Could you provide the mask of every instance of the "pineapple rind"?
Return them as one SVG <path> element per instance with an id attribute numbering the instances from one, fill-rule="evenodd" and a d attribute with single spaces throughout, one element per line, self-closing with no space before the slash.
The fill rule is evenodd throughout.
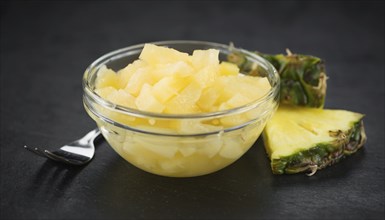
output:
<path id="1" fill-rule="evenodd" d="M 271 167 L 274 174 L 293 173 L 311 171 L 311 176 L 318 170 L 338 162 L 341 158 L 354 153 L 363 146 L 367 138 L 365 132 L 361 114 L 357 114 L 357 120 L 352 122 L 350 129 L 339 130 L 328 132 L 335 138 L 322 136 L 325 139 L 318 143 L 314 143 L 309 146 L 296 148 L 292 153 L 290 147 L 285 147 L 286 154 L 276 154 L 272 157 L 271 147 L 269 146 L 268 135 L 265 128 L 263 135 L 264 144 L 271 161 Z M 277 70 L 281 78 L 280 91 L 280 105 L 298 106 L 322 109 L 324 107 L 327 83 L 326 84 L 327 77 L 324 64 L 320 58 L 308 55 L 292 54 L 289 50 L 287 55 L 279 54 L 275 55 L 265 54 L 257 52 L 256 53 L 270 62 Z M 228 61 L 237 65 L 244 74 L 255 76 L 263 76 L 265 73 L 257 66 L 253 66 L 251 62 L 247 60 L 246 56 L 241 52 L 234 50 L 228 57 Z M 274 137 L 278 139 L 283 137 Z"/>
<path id="2" fill-rule="evenodd" d="M 285 104 L 299 106 L 304 106 L 318 108 L 322 108 L 324 105 L 326 94 L 326 80 L 327 78 L 324 63 L 320 58 L 308 55 L 292 54 L 285 55 L 281 54 L 273 55 L 256 52 L 256 53 L 272 63 L 277 70 L 281 78 L 280 93 L 280 103 Z M 237 51 L 235 51 L 228 55 L 228 61 L 237 65 L 243 73 L 250 75 L 264 75 L 263 71 L 259 71 L 258 66 L 252 65 L 252 62 L 248 61 L 245 55 Z"/>
<path id="3" fill-rule="evenodd" d="M 347 131 L 331 131 L 330 133 L 336 137 L 332 142 L 312 144 L 314 145 L 306 150 L 302 150 L 295 152 L 288 156 L 281 157 L 276 159 L 271 159 L 271 166 L 273 174 L 292 174 L 302 172 L 310 172 L 315 173 L 314 169 L 319 170 L 336 163 L 346 156 L 353 154 L 365 144 L 367 138 L 365 132 L 362 117 L 357 122 L 352 122 L 352 128 Z M 268 145 L 267 138 L 268 140 L 267 133 L 263 131 L 263 139 L 266 146 Z"/>

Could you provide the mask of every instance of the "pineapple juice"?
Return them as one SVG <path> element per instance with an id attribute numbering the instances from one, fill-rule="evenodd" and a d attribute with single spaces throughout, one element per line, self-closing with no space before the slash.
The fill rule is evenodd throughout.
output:
<path id="1" fill-rule="evenodd" d="M 250 108 L 230 114 L 216 114 L 212 117 L 196 118 L 191 115 L 224 112 L 250 104 L 263 97 L 272 89 L 267 77 L 253 77 L 240 74 L 237 66 L 233 64 L 219 61 L 219 51 L 214 49 L 202 50 L 195 50 L 192 55 L 171 49 L 146 43 L 138 59 L 117 72 L 104 66 L 98 70 L 95 88 L 95 92 L 104 99 L 119 106 L 155 115 L 155 117 L 143 117 L 134 114 L 129 115 L 111 111 L 106 108 L 98 108 L 98 112 L 112 120 L 131 129 L 128 130 L 107 122 L 94 115 L 88 110 L 90 115 L 97 123 L 107 141 L 118 154 L 137 167 L 152 173 L 167 176 L 181 177 L 202 175 L 216 171 L 232 163 L 244 154 L 253 144 L 261 133 L 276 104 L 273 100 L 262 108 Z M 158 115 L 171 115 L 177 117 L 156 117 Z"/>

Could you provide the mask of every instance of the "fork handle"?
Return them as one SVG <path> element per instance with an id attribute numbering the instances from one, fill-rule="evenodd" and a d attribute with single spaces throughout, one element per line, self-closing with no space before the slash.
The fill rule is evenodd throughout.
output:
<path id="1" fill-rule="evenodd" d="M 96 129 L 92 130 L 89 132 L 83 137 L 78 141 L 82 142 L 93 142 L 95 139 L 96 138 L 101 134 L 101 132 L 99 128 L 94 128 Z"/>

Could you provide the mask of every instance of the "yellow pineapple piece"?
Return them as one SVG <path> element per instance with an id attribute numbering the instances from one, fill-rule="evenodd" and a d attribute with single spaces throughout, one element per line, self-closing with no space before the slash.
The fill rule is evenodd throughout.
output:
<path id="1" fill-rule="evenodd" d="M 200 98 L 202 90 L 201 86 L 197 82 L 193 81 L 176 96 L 172 98 L 167 102 L 166 103 L 165 113 L 180 114 L 197 113 L 201 111 L 197 105 L 196 104 L 197 100 Z"/>
<path id="2" fill-rule="evenodd" d="M 235 64 L 227 62 L 221 62 L 219 65 L 219 74 L 222 75 L 226 76 L 233 75 L 238 75 L 240 70 L 239 71 L 239 67 Z"/>
<path id="3" fill-rule="evenodd" d="M 239 141 L 232 139 L 226 139 L 228 140 L 224 141 L 222 148 L 220 150 L 219 155 L 224 158 L 231 159 L 236 159 L 240 157 L 244 152 L 246 150 L 242 149 L 242 145 Z"/>
<path id="4" fill-rule="evenodd" d="M 165 106 L 155 98 L 152 92 L 152 86 L 146 83 L 142 86 L 140 93 L 136 99 L 135 103 L 139 110 L 150 112 L 153 112 L 160 113 L 164 110 Z"/>
<path id="5" fill-rule="evenodd" d="M 219 131 L 224 128 L 221 126 L 217 126 L 203 123 L 203 122 L 192 119 L 184 119 L 179 122 L 178 131 L 179 132 L 182 134 L 195 133 L 208 133 L 216 131 Z"/>
<path id="6" fill-rule="evenodd" d="M 177 95 L 178 91 L 175 87 L 171 86 L 174 84 L 174 78 L 172 77 L 166 77 L 156 83 L 153 87 L 153 93 L 156 98 L 161 102 L 164 103 L 172 97 L 176 95 Z"/>
<path id="7" fill-rule="evenodd" d="M 154 79 L 152 78 L 150 74 L 151 68 L 149 67 L 144 67 L 140 68 L 133 74 L 129 80 L 125 89 L 127 91 L 134 96 L 137 96 L 141 90 L 144 84 L 148 84 L 151 85 L 154 83 Z"/>
<path id="8" fill-rule="evenodd" d="M 118 71 L 118 88 L 125 88 L 127 85 L 130 79 L 135 72 L 139 70 L 138 69 L 143 67 L 147 64 L 143 61 L 141 60 L 135 60 L 134 62 L 128 65 L 124 68 Z"/>
<path id="9" fill-rule="evenodd" d="M 251 103 L 253 100 L 239 93 L 237 93 L 226 102 L 227 106 L 231 108 L 235 108 L 238 107 Z M 225 109 L 220 109 L 223 110 Z"/>
<path id="10" fill-rule="evenodd" d="M 212 65 L 214 66 L 208 66 L 200 69 L 193 77 L 194 78 L 196 82 L 198 82 L 201 86 L 203 88 L 207 87 L 214 83 L 218 77 L 218 66 Z"/>
<path id="11" fill-rule="evenodd" d="M 179 152 L 184 156 L 182 157 L 187 157 L 195 154 L 197 150 L 196 147 L 190 146 L 183 146 L 179 148 Z"/>
<path id="12" fill-rule="evenodd" d="M 155 84 L 153 86 L 153 93 L 156 98 L 161 102 L 164 103 L 170 99 L 171 98 L 177 95 L 179 91 L 188 85 L 189 81 L 189 80 L 184 78 L 170 77 L 164 77 Z"/>
<path id="13" fill-rule="evenodd" d="M 106 66 L 102 66 L 99 70 L 98 72 L 97 79 L 95 84 L 96 88 L 113 87 L 117 88 L 116 87 L 118 84 L 118 77 L 114 71 L 110 69 L 109 70 Z"/>
<path id="14" fill-rule="evenodd" d="M 120 90 L 116 90 L 110 93 L 106 98 L 108 100 L 119 105 L 131 108 L 136 108 L 135 99 L 132 95 L 125 91 L 126 90 L 118 89 Z"/>
<path id="15" fill-rule="evenodd" d="M 216 154 L 217 155 L 222 146 L 224 141 L 223 140 L 221 137 L 210 137 L 212 138 L 208 138 L 204 143 L 203 141 L 202 146 L 198 151 L 198 153 L 202 154 L 209 158 L 213 158 Z"/>
<path id="16" fill-rule="evenodd" d="M 219 50 L 211 49 L 207 49 L 209 50 L 194 50 L 194 51 L 191 58 L 193 67 L 197 70 L 201 69 L 205 67 L 211 66 L 215 66 L 219 65 Z"/>
<path id="17" fill-rule="evenodd" d="M 109 96 L 108 95 L 112 93 L 117 91 L 117 89 L 111 86 L 106 87 L 100 88 L 95 89 L 95 92 L 101 97 L 105 99 Z"/>
<path id="18" fill-rule="evenodd" d="M 183 61 L 177 61 L 179 62 L 167 63 L 162 63 L 156 64 L 153 71 L 154 77 L 158 80 L 164 77 L 174 76 L 177 77 L 185 77 L 189 76 L 194 73 L 194 70 L 192 66 L 187 63 Z"/>
<path id="19" fill-rule="evenodd" d="M 210 87 L 204 90 L 203 90 L 202 94 L 200 98 L 196 103 L 203 111 L 208 112 L 216 111 L 217 110 L 217 106 L 214 105 L 219 97 L 220 95 L 220 94 L 219 90 L 215 87 Z"/>
<path id="20" fill-rule="evenodd" d="M 222 77 L 217 81 L 219 85 L 224 88 L 221 93 L 220 99 L 217 100 L 220 102 L 224 102 L 232 97 L 238 93 L 252 100 L 256 100 L 266 95 L 271 88 L 270 84 L 266 78 L 255 77 L 249 76 L 228 76 Z"/>
<path id="21" fill-rule="evenodd" d="M 145 45 L 141 53 L 139 58 L 144 61 L 151 65 L 154 65 L 160 63 L 170 63 L 179 61 L 183 61 L 187 63 L 191 63 L 191 59 L 188 53 L 186 53 L 180 52 L 174 49 L 155 45 L 153 44 L 145 44 Z"/>

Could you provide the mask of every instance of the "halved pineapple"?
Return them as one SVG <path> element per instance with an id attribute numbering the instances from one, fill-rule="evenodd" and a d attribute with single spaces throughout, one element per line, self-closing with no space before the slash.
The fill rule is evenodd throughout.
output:
<path id="1" fill-rule="evenodd" d="M 278 174 L 288 173 L 309 172 L 311 176 L 318 170 L 335 163 L 345 156 L 353 153 L 363 146 L 366 140 L 366 136 L 363 125 L 363 114 L 342 110 L 336 110 L 298 107 L 280 106 L 271 120 L 269 120 L 263 133 L 263 138 L 266 150 L 271 161 L 271 166 L 273 173 Z"/>
<path id="2" fill-rule="evenodd" d="M 323 60 L 317 57 L 299 54 L 294 54 L 287 50 L 287 55 L 281 54 L 273 55 L 256 52 L 257 54 L 268 60 L 275 67 L 279 74 L 281 79 L 280 88 L 280 102 L 283 104 L 288 104 L 298 106 L 305 106 L 309 107 L 322 108 L 324 105 L 326 94 L 327 82 L 326 84 L 327 77 Z M 234 50 L 228 57 L 228 61 L 232 63 L 237 64 L 241 71 L 246 74 L 256 76 L 264 75 L 266 71 L 260 71 L 259 67 L 255 65 L 247 59 L 245 54 Z"/>

